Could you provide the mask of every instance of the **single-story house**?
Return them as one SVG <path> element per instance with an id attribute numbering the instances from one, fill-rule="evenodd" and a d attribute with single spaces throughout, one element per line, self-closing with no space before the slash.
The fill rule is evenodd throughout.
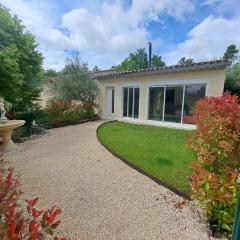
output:
<path id="1" fill-rule="evenodd" d="M 100 91 L 98 102 L 99 109 L 98 110 L 99 116 L 104 119 L 108 119 L 125 121 L 146 124 L 161 125 L 169 127 L 173 127 L 190 129 L 194 128 L 192 116 L 192 110 L 195 103 L 201 98 L 205 96 L 218 96 L 222 94 L 224 88 L 225 74 L 225 68 L 229 65 L 229 61 L 219 60 L 214 61 L 202 62 L 185 65 L 178 65 L 122 72 L 111 71 L 105 72 L 97 72 L 94 77 L 97 79 Z"/>

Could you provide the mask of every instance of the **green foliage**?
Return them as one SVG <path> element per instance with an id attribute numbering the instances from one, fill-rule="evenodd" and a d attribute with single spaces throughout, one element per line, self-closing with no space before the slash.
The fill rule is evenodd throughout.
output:
<path id="1" fill-rule="evenodd" d="M 140 49 L 136 49 L 138 50 L 134 53 L 130 53 L 128 57 L 124 60 L 123 60 L 121 64 L 118 65 L 115 69 L 118 71 L 130 71 L 140 69 L 145 69 L 148 67 L 147 54 L 144 48 Z"/>
<path id="2" fill-rule="evenodd" d="M 130 53 L 128 57 L 124 60 L 123 59 L 122 63 L 115 67 L 115 70 L 120 71 L 129 71 L 141 69 L 147 69 L 148 67 L 147 52 L 146 54 L 145 48 L 140 48 L 142 49 L 136 49 L 138 50 L 134 53 Z M 161 67 L 166 65 L 165 62 L 162 61 L 162 57 L 161 56 L 153 55 L 152 60 L 152 67 Z"/>
<path id="3" fill-rule="evenodd" d="M 239 166 L 240 152 L 240 106 L 238 103 L 238 98 L 226 93 L 219 97 L 206 97 L 198 102 L 194 110 L 194 115 L 196 122 L 197 128 L 194 133 L 192 141 L 192 147 L 196 155 L 196 160 L 193 166 L 193 173 L 191 177 L 192 191 L 192 197 L 200 202 L 200 203 L 206 210 L 207 214 L 211 220 L 217 223 L 219 227 L 231 234 L 237 199 L 237 193 L 238 187 L 236 182 L 237 176 L 236 168 Z"/>
<path id="4" fill-rule="evenodd" d="M 118 122 L 111 122 L 101 126 L 97 133 L 100 140 L 114 152 L 123 157 L 131 163 L 142 169 L 151 175 L 163 181 L 181 191 L 187 193 L 189 190 L 188 176 L 191 171 L 189 165 L 193 158 L 193 152 L 188 146 L 187 139 L 191 131 L 158 127 L 138 125 Z"/>
<path id="5" fill-rule="evenodd" d="M 87 64 L 76 57 L 77 58 L 67 59 L 66 64 L 63 70 L 63 77 L 58 81 L 56 83 L 54 90 L 57 98 L 66 101 L 80 101 L 82 109 L 86 112 L 87 115 L 90 115 L 94 113 L 94 109 L 96 105 L 96 99 L 98 95 L 98 88 L 97 84 L 93 79 L 91 74 L 88 69 Z"/>
<path id="6" fill-rule="evenodd" d="M 44 77 L 45 79 L 50 78 L 57 77 L 61 75 L 61 73 L 56 71 L 57 70 L 52 69 L 48 69 L 44 71 Z"/>
<path id="7" fill-rule="evenodd" d="M 68 101 L 52 100 L 47 103 L 47 107 L 46 108 L 42 113 L 41 115 L 36 118 L 36 122 L 41 125 L 43 125 L 47 127 L 56 127 L 63 126 L 80 122 L 82 120 L 86 119 L 90 119 L 94 117 L 94 114 L 88 115 L 82 108 L 81 104 L 77 103 L 75 103 Z"/>
<path id="8" fill-rule="evenodd" d="M 93 69 L 93 71 L 100 71 L 101 70 L 98 66 L 94 66 Z"/>
<path id="9" fill-rule="evenodd" d="M 12 17 L 6 8 L 4 8 L 0 3 L 0 67 L 0 84 L 1 86 L 0 93 L 7 101 L 14 103 L 15 109 L 23 109 L 31 106 L 32 102 L 38 98 L 41 90 L 40 87 L 40 82 L 42 75 L 42 55 L 36 49 L 37 45 L 33 35 L 26 31 L 20 20 L 16 16 Z"/>
<path id="10" fill-rule="evenodd" d="M 0 68 L 0 87 L 1 85 L 0 92 L 0 96 L 2 96 L 8 101 L 13 102 L 17 100 L 18 98 L 19 93 L 19 89 L 22 83 L 23 77 L 23 76 L 20 72 L 19 66 L 15 58 L 19 55 L 15 46 L 12 47 L 7 47 L 0 49 L 0 63 L 1 67 Z"/>
<path id="11" fill-rule="evenodd" d="M 185 65 L 194 63 L 194 60 L 190 58 L 182 57 L 178 62 L 179 65 Z"/>
<path id="12" fill-rule="evenodd" d="M 226 91 L 230 91 L 231 93 L 238 94 L 240 97 L 240 64 L 238 63 L 239 64 L 234 64 L 234 65 L 228 68 L 227 68 L 226 72 L 225 83 L 225 89 Z"/>
<path id="13" fill-rule="evenodd" d="M 166 64 L 162 59 L 162 57 L 157 55 L 153 55 L 152 60 L 152 67 L 155 67 L 153 68 L 158 67 L 162 67 L 166 66 Z"/>
<path id="14" fill-rule="evenodd" d="M 239 51 L 236 46 L 237 45 L 232 44 L 228 46 L 224 54 L 223 59 L 231 61 L 235 60 L 237 57 L 237 55 Z"/>

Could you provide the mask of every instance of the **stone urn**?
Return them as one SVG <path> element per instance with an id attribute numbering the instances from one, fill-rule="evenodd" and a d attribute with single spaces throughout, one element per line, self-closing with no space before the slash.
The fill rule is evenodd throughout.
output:
<path id="1" fill-rule="evenodd" d="M 8 151 L 12 150 L 15 148 L 15 144 L 13 142 L 11 138 L 11 133 L 12 135 L 13 130 L 25 124 L 25 121 L 23 120 L 8 120 L 5 116 L 6 112 L 4 107 L 4 103 L 2 98 L 0 98 L 0 139 L 1 143 L 0 146 L 2 146 L 5 152 Z"/>
<path id="2" fill-rule="evenodd" d="M 11 133 L 12 135 L 13 130 L 19 127 L 24 125 L 25 123 L 25 121 L 23 120 L 8 120 L 4 122 L 0 122 L 0 138 L 2 138 L 2 142 L 0 146 L 2 146 L 5 152 L 9 151 L 14 150 L 15 146 L 11 138 Z"/>

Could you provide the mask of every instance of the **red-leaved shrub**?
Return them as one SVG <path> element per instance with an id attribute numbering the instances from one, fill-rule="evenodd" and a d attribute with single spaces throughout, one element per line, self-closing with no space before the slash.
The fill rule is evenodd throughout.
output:
<path id="1" fill-rule="evenodd" d="M 206 211 L 211 220 L 217 223 L 219 227 L 231 233 L 237 199 L 237 194 L 238 186 L 236 182 L 238 174 L 236 169 L 239 165 L 240 155 L 240 108 L 238 96 L 232 96 L 225 92 L 221 97 L 206 97 L 199 101 L 197 103 L 194 110 L 194 117 L 196 122 L 197 128 L 194 133 L 191 143 L 192 148 L 196 155 L 196 161 L 192 164 L 193 172 L 191 178 L 191 185 L 192 189 L 191 196 L 195 199 L 199 201 Z"/>
<path id="2" fill-rule="evenodd" d="M 64 111 L 69 109 L 70 107 L 71 109 L 71 101 L 52 100 L 51 100 L 47 102 L 46 111 L 50 114 L 56 117 L 60 117 L 63 116 Z"/>
<path id="3" fill-rule="evenodd" d="M 94 116 L 94 112 L 91 112 L 91 114 L 85 110 L 85 105 L 84 107 L 82 103 L 79 102 L 58 100 L 51 99 L 53 100 L 48 101 L 46 108 L 46 112 L 48 117 L 47 120 L 48 125 L 52 127 L 57 127 L 66 125 L 71 124 L 78 123 L 83 120 L 92 118 Z"/>
<path id="4" fill-rule="evenodd" d="M 0 206 L 0 239 L 7 240 L 7 239 L 14 240 L 42 240 L 46 239 L 46 235 L 53 235 L 52 240 L 66 240 L 66 237 L 60 237 L 54 236 L 54 231 L 58 226 L 61 222 L 56 218 L 61 212 L 61 210 L 55 206 L 54 206 L 47 210 L 38 210 L 36 207 L 38 200 L 37 198 L 29 200 L 26 200 L 27 207 L 27 211 L 24 210 L 19 203 L 19 200 L 23 192 L 20 187 L 20 181 L 14 176 L 12 168 L 6 168 L 2 158 L 4 152 L 0 149 Z"/>

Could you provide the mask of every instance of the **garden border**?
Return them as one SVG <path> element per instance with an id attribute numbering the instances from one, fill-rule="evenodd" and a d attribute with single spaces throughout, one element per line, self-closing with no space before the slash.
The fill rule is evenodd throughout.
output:
<path id="1" fill-rule="evenodd" d="M 61 124 L 55 126 L 42 124 L 37 124 L 42 127 L 43 127 L 48 130 L 51 129 L 65 127 L 75 125 L 81 124 L 94 121 L 100 120 L 101 119 L 97 116 L 94 116 L 96 117 L 84 119 L 79 121 L 74 122 L 70 122 L 66 123 L 62 122 Z"/>
<path id="2" fill-rule="evenodd" d="M 144 170 L 131 163 L 123 157 L 119 155 L 112 150 L 105 144 L 101 141 L 98 135 L 99 128 L 106 124 L 113 122 L 120 122 L 116 120 L 112 120 L 114 121 L 108 121 L 101 124 L 97 127 L 96 134 L 98 140 L 101 145 L 111 153 L 111 154 L 119 159 L 127 165 L 133 169 L 144 175 L 159 185 L 160 185 L 166 188 L 172 192 L 188 200 L 191 200 L 190 196 L 186 193 L 180 191 L 174 187 L 155 177 L 150 174 Z"/>

